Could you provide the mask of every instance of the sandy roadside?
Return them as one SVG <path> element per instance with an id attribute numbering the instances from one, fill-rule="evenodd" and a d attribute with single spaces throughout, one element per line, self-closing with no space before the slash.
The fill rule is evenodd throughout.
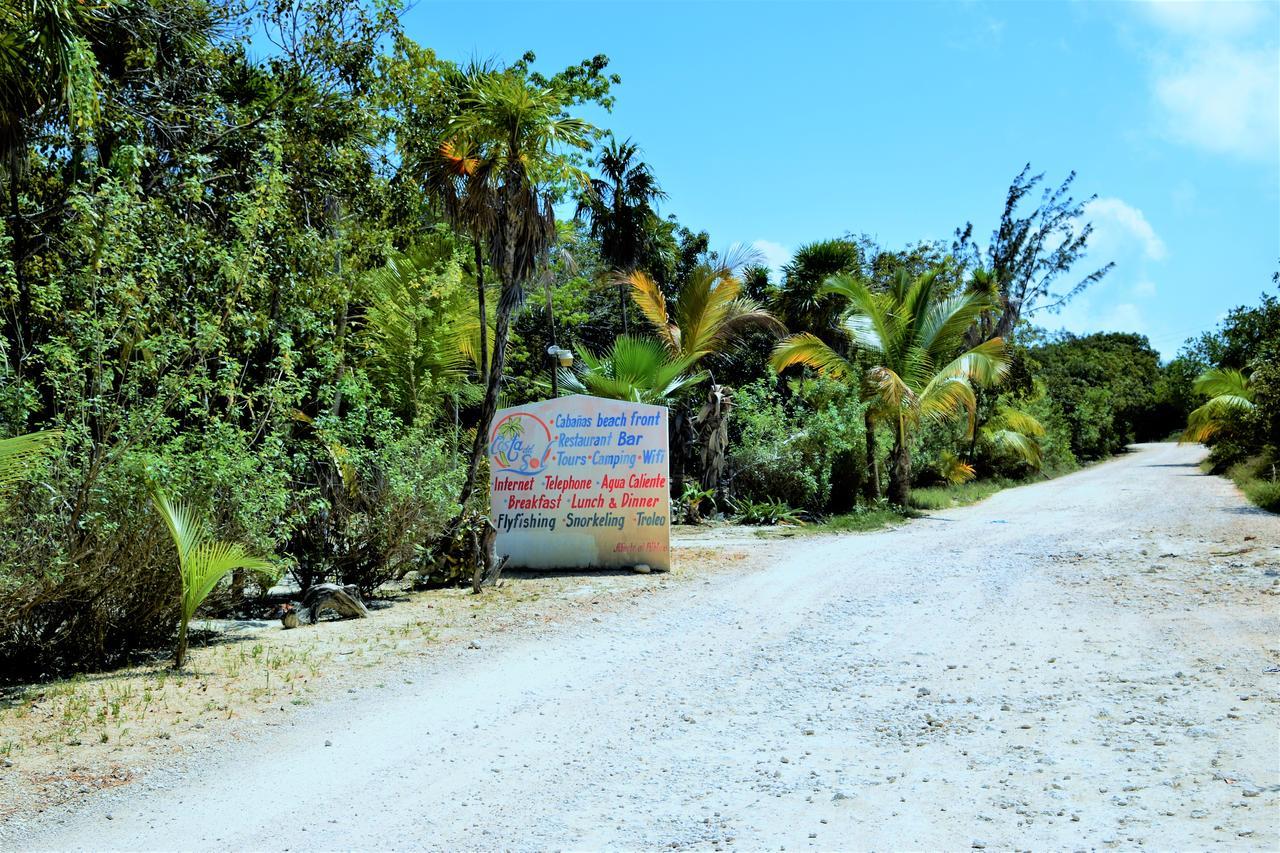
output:
<path id="1" fill-rule="evenodd" d="M 512 573 L 498 586 L 477 597 L 464 588 L 412 592 L 377 601 L 369 620 L 323 622 L 319 625 L 286 632 L 276 621 L 195 622 L 196 628 L 215 629 L 193 648 L 185 671 L 173 673 L 166 660 L 44 684 L 16 685 L 0 692 L 0 825 L 133 782 L 158 764 L 286 723 L 302 709 L 360 688 L 383 689 L 410 679 L 420 662 L 460 648 L 480 655 L 491 637 L 539 635 L 569 621 L 595 618 L 635 604 L 633 600 L 721 572 L 762 566 L 784 530 L 707 527 L 673 531 L 674 565 L 670 573 L 643 575 L 626 572 L 568 574 Z"/>

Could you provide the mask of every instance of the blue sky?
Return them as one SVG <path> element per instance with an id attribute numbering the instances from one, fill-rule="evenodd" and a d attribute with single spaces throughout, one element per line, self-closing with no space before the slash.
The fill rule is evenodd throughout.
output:
<path id="1" fill-rule="evenodd" d="M 715 246 L 754 242 L 776 267 L 804 242 L 864 231 L 891 248 L 922 239 L 949 239 L 957 226 L 971 220 L 984 243 L 999 215 L 1008 182 L 1027 161 L 1056 181 L 1075 168 L 1078 194 L 1099 196 L 1088 211 L 1096 230 L 1092 266 L 1115 260 L 1117 270 L 1058 315 L 1038 314 L 1043 325 L 1080 331 L 1142 331 L 1167 358 L 1186 337 L 1213 326 L 1231 306 L 1255 302 L 1280 264 L 1280 3 L 1028 3 L 682 2 L 459 3 L 424 0 L 403 18 L 408 34 L 446 58 L 511 60 L 532 49 L 546 72 L 603 52 L 622 79 L 613 113 L 587 117 L 640 144 L 669 196 L 662 211 L 711 234 Z"/>

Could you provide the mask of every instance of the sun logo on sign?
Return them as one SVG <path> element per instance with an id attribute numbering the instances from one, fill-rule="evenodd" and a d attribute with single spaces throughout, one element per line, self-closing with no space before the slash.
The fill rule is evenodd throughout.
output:
<path id="1" fill-rule="evenodd" d="M 524 412 L 515 412 L 505 416 L 494 425 L 491 433 L 489 452 L 492 468 L 514 474 L 534 475 L 545 469 L 553 448 L 551 432 L 545 423 L 537 416 Z"/>

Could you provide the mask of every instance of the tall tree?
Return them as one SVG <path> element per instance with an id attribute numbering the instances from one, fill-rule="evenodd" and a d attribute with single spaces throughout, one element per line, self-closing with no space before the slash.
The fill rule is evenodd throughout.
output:
<path id="1" fill-rule="evenodd" d="M 650 259 L 657 230 L 654 225 L 659 221 L 653 206 L 666 196 L 659 186 L 650 166 L 639 159 L 639 147 L 629 139 L 620 142 L 611 137 L 593 163 L 600 173 L 579 196 L 577 215 L 588 220 L 592 236 L 599 241 L 602 260 L 624 275 L 634 271 Z M 626 281 L 619 281 L 619 296 L 623 333 L 628 333 L 627 305 L 628 297 Z"/>
<path id="2" fill-rule="evenodd" d="M 567 182 L 585 185 L 587 176 L 573 164 L 568 152 L 588 149 L 593 128 L 588 122 L 565 114 L 566 97 L 555 89 L 536 85 L 516 69 L 485 77 L 463 101 L 461 113 L 452 121 L 454 136 L 448 144 L 466 183 L 465 203 L 483 213 L 467 214 L 468 220 L 480 223 L 478 228 L 498 276 L 501 290 L 496 313 L 492 358 L 478 425 L 459 502 L 464 511 L 474 492 L 479 464 L 487 446 L 489 425 L 495 411 L 504 372 L 512 316 L 524 300 L 525 286 L 555 239 L 554 205 L 556 188 Z"/>
<path id="3" fill-rule="evenodd" d="M 972 432 L 976 405 L 974 386 L 996 382 L 1008 368 L 1004 342 L 997 338 L 964 350 L 964 335 L 988 304 L 980 296 L 964 293 L 942 296 L 935 291 L 937 276 L 931 272 L 912 280 L 905 273 L 896 276 L 887 293 L 874 293 L 861 278 L 846 274 L 830 277 L 823 289 L 841 298 L 848 305 L 842 324 L 854 347 L 865 353 L 871 365 L 862 376 L 856 365 L 810 332 L 793 335 L 778 344 L 771 363 L 778 373 L 793 365 L 806 365 L 837 379 L 860 382 L 870 403 L 893 423 L 895 442 L 891 455 L 889 500 L 904 506 L 909 502 L 911 479 L 911 437 L 923 418 L 944 421 L 965 413 Z"/>
<path id="4" fill-rule="evenodd" d="M 863 261 L 862 251 L 856 243 L 846 239 L 832 239 L 808 243 L 800 247 L 782 269 L 782 284 L 773 294 L 771 310 L 789 329 L 807 331 L 844 353 L 847 344 L 840 323 L 842 304 L 838 297 L 824 289 L 825 282 L 833 275 L 858 272 Z"/>
<path id="5" fill-rule="evenodd" d="M 457 150 L 451 137 L 452 129 L 448 124 L 442 124 L 437 138 L 433 139 L 424 152 L 418 152 L 418 160 L 415 166 L 430 192 L 443 202 L 445 214 L 452 226 L 466 235 L 472 247 L 479 337 L 478 367 L 481 385 L 487 385 L 490 360 L 488 350 L 488 310 L 486 302 L 485 263 L 484 244 L 486 231 L 494 213 L 487 205 L 492 199 L 482 193 L 481 197 L 472 200 L 467 194 L 474 189 L 484 189 L 470 179 L 470 171 L 476 164 L 469 160 L 466 152 Z M 471 98 L 486 81 L 498 73 L 490 66 L 479 62 L 463 67 L 445 65 L 441 67 L 440 76 L 453 103 L 461 105 Z"/>
<path id="6" fill-rule="evenodd" d="M 1037 204 L 1027 213 L 1024 204 L 1044 181 L 1044 173 L 1032 175 L 1029 162 L 1010 184 L 1000 221 L 985 251 L 980 250 L 973 238 L 973 227 L 970 222 L 956 231 L 952 252 L 972 267 L 988 269 L 995 278 L 999 301 L 992 320 L 976 323 L 968 338 L 971 345 L 992 338 L 1007 338 L 1022 317 L 1043 310 L 1056 310 L 1107 274 L 1115 265 L 1110 261 L 1064 289 L 1058 286 L 1058 280 L 1068 274 L 1085 253 L 1093 228 L 1085 219 L 1086 205 L 1097 196 L 1078 201 L 1071 194 L 1071 187 L 1077 175 L 1073 170 L 1058 187 L 1044 186 Z"/>
<path id="7" fill-rule="evenodd" d="M 113 4 L 91 4 L 57 0 L 28 0 L 24 2 L 8 2 L 0 6 L 0 153 L 11 182 L 17 167 L 13 157 L 21 155 L 33 121 L 54 122 L 58 117 L 50 113 L 51 108 L 61 108 L 62 117 L 76 129 L 83 130 L 93 122 L 97 114 L 97 61 L 85 32 L 101 18 L 102 9 Z"/>
<path id="8" fill-rule="evenodd" d="M 866 238 L 859 244 L 847 239 L 840 238 L 814 242 L 801 246 L 783 269 L 783 285 L 772 293 L 771 306 L 775 314 L 789 328 L 795 331 L 807 331 L 843 355 L 849 355 L 849 341 L 840 323 L 843 307 L 837 296 L 823 290 L 828 277 L 844 273 L 852 274 L 860 271 L 868 255 L 877 258 L 890 254 L 880 251 Z M 880 497 L 879 462 L 875 427 L 877 414 L 874 406 L 868 406 L 864 413 L 866 470 L 863 480 L 865 498 L 870 501 Z M 872 276 L 878 272 L 873 264 Z"/>

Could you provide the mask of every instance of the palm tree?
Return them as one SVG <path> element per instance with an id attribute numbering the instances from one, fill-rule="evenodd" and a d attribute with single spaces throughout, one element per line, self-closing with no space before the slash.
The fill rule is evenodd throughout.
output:
<path id="1" fill-rule="evenodd" d="M 556 238 L 551 187 L 569 183 L 586 184 L 586 176 L 564 153 L 565 148 L 587 149 L 594 128 L 586 122 L 564 114 L 565 102 L 554 90 L 535 85 L 517 70 L 483 75 L 462 101 L 460 113 L 451 122 L 452 135 L 447 149 L 457 166 L 462 191 L 459 196 L 471 212 L 465 215 L 487 250 L 500 282 L 501 291 L 496 313 L 492 356 L 479 422 L 460 499 L 463 512 L 474 491 L 480 459 L 484 456 L 489 425 L 495 411 L 504 372 L 512 316 L 523 302 L 525 285 Z"/>
<path id="2" fill-rule="evenodd" d="M 84 33 L 87 26 L 100 17 L 110 3 L 89 4 L 64 0 L 28 0 L 0 5 L 0 155 L 9 169 L 8 180 L 15 181 L 16 155 L 26 144 L 27 130 L 26 123 L 47 107 L 65 106 L 71 126 L 77 131 L 85 129 L 97 119 L 98 80 L 96 59 Z"/>
<path id="3" fill-rule="evenodd" d="M 690 373 L 691 360 L 672 354 L 660 341 L 621 334 L 606 353 L 597 355 L 584 351 L 580 352 L 575 372 L 563 368 L 558 372 L 562 393 L 584 393 L 606 398 L 653 404 L 663 404 L 685 389 L 705 379 L 706 373 Z"/>
<path id="4" fill-rule="evenodd" d="M 857 243 L 844 239 L 818 241 L 802 245 L 782 268 L 783 279 L 781 287 L 774 293 L 770 306 L 774 314 L 790 328 L 807 330 L 842 352 L 846 342 L 840 324 L 842 306 L 839 298 L 824 289 L 825 282 L 833 275 L 855 273 L 862 263 L 862 252 Z"/>
<path id="5" fill-rule="evenodd" d="M 1179 441 L 1185 442 L 1205 442 L 1223 430 L 1234 416 L 1254 409 L 1254 390 L 1249 377 L 1239 370 L 1224 368 L 1209 368 L 1194 381 L 1193 388 L 1196 393 L 1210 397 L 1207 402 L 1190 413 L 1187 426 Z"/>
<path id="6" fill-rule="evenodd" d="M 737 266 L 731 261 L 697 264 L 680 288 L 674 306 L 669 307 L 659 286 L 648 273 L 636 271 L 620 278 L 630 289 L 632 298 L 671 355 L 695 363 L 707 356 L 722 352 L 735 336 L 749 326 L 762 326 L 779 332 L 786 331 L 775 317 L 756 302 L 741 295 L 742 285 L 735 272 Z"/>
<path id="7" fill-rule="evenodd" d="M 662 291 L 654 279 L 645 272 L 636 271 L 620 278 L 630 287 L 632 297 L 672 359 L 691 366 L 708 357 L 723 353 L 743 331 L 751 327 L 762 327 L 779 335 L 786 330 L 774 316 L 754 301 L 742 295 L 742 284 L 736 272 L 755 258 L 741 251 L 729 250 L 723 257 L 694 265 L 679 290 L 674 305 L 669 307 Z M 700 482 L 702 489 L 718 489 L 726 462 L 728 425 L 732 410 L 732 388 L 713 383 L 703 406 L 690 422 L 685 422 L 683 413 L 678 415 L 672 431 L 672 456 L 683 467 L 690 438 L 700 439 L 702 445 L 699 461 L 701 468 Z M 676 476 L 683 479 L 682 469 Z"/>
<path id="8" fill-rule="evenodd" d="M 801 246 L 783 267 L 783 284 L 773 292 L 770 307 L 776 317 L 789 328 L 811 332 L 841 354 L 848 354 L 849 341 L 841 325 L 842 304 L 837 296 L 824 290 L 823 286 L 829 277 L 843 273 L 853 274 L 859 270 L 864 261 L 862 248 L 851 240 L 839 238 L 812 242 Z M 864 497 L 869 502 L 880 498 L 880 476 L 876 435 L 877 411 L 870 405 L 864 414 L 866 470 L 864 478 Z"/>
<path id="9" fill-rule="evenodd" d="M 778 343 L 770 363 L 778 373 L 793 365 L 806 365 L 837 379 L 864 382 L 864 397 L 893 424 L 895 441 L 891 456 L 889 499 L 905 507 L 910 497 L 912 433 L 924 417 L 940 422 L 967 413 L 970 435 L 974 427 L 976 403 L 973 386 L 995 383 L 1009 367 L 1002 339 L 996 338 L 962 352 L 965 332 L 988 305 L 984 298 L 968 292 L 943 297 L 935 291 L 936 269 L 911 281 L 906 275 L 895 276 L 886 293 L 873 293 L 864 282 L 846 273 L 830 277 L 823 291 L 838 295 L 848 304 L 842 325 L 854 347 L 866 354 L 871 365 L 861 376 L 854 364 L 812 333 L 795 334 Z"/>
<path id="10" fill-rule="evenodd" d="M 589 219 L 591 236 L 599 242 L 602 259 L 610 266 L 623 274 L 631 272 L 645 260 L 651 249 L 652 223 L 657 219 L 654 204 L 665 197 L 649 165 L 638 159 L 639 149 L 630 139 L 620 143 L 611 138 L 594 162 L 602 176 L 591 180 L 588 188 L 580 194 L 576 216 Z M 628 334 L 627 288 L 621 280 L 619 290 L 623 333 Z"/>
<path id="11" fill-rule="evenodd" d="M 417 164 L 428 190 L 443 202 L 446 217 L 455 230 L 463 232 L 471 243 L 475 273 L 478 325 L 478 366 L 481 385 L 487 385 L 489 363 L 488 344 L 488 310 L 486 305 L 485 262 L 484 250 L 485 234 L 493 218 L 492 198 L 488 193 L 478 192 L 473 198 L 471 191 L 485 188 L 470 179 L 479 164 L 473 153 L 460 148 L 455 141 L 452 128 L 447 128 L 445 134 Z M 447 66 L 442 72 L 443 80 L 459 104 L 465 103 L 487 81 L 498 73 L 487 64 L 474 62 L 465 67 Z"/>
<path id="12" fill-rule="evenodd" d="M 179 501 L 172 501 L 153 484 L 151 488 L 154 505 L 168 527 L 178 552 L 182 591 L 178 642 L 175 651 L 174 668 L 179 670 L 184 665 L 188 643 L 188 625 L 197 608 L 225 575 L 237 569 L 250 569 L 274 574 L 276 568 L 271 562 L 248 554 L 243 547 L 213 538 L 203 520 L 190 507 Z"/>

